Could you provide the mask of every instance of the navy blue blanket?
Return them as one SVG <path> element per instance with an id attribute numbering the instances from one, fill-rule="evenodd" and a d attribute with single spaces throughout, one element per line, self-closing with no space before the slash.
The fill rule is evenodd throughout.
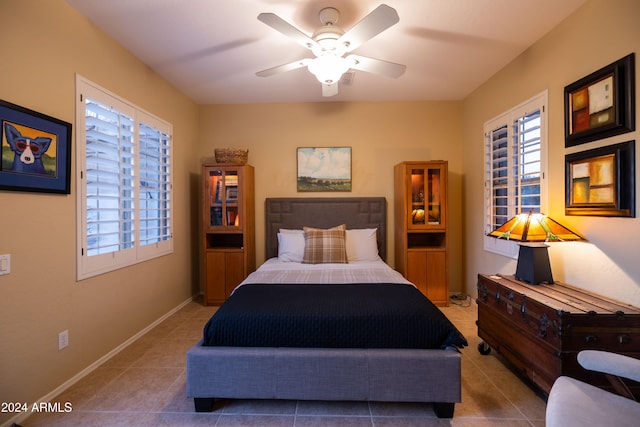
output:
<path id="1" fill-rule="evenodd" d="M 222 305 L 204 327 L 204 346 L 359 348 L 405 348 L 438 349 L 449 346 L 462 347 L 467 345 L 466 339 L 436 306 L 412 286 L 400 284 L 341 284 L 337 285 L 260 284 L 242 286 Z"/>

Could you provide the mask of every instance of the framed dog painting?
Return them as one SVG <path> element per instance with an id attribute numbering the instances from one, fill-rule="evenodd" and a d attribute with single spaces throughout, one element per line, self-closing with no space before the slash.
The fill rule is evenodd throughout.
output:
<path id="1" fill-rule="evenodd" d="M 0 175 L 0 190 L 25 191 L 70 194 L 71 133 L 72 128 L 70 123 L 42 114 L 8 102 L 0 100 L 0 142 L 1 152 Z"/>

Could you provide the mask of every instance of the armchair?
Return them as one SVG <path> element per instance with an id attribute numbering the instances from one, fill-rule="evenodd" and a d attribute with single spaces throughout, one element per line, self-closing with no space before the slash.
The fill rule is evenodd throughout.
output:
<path id="1" fill-rule="evenodd" d="M 600 426 L 633 427 L 640 425 L 640 402 L 635 401 L 632 394 L 620 378 L 625 378 L 640 382 L 640 360 L 626 356 L 598 350 L 583 350 L 578 355 L 578 362 L 586 369 L 605 373 L 612 383 L 615 393 L 610 392 L 566 376 L 561 376 L 555 381 L 549 394 L 546 411 L 546 427 Z"/>

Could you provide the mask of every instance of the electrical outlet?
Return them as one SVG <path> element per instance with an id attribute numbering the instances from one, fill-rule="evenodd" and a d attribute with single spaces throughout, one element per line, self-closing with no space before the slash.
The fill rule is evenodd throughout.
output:
<path id="1" fill-rule="evenodd" d="M 65 348 L 69 345 L 69 334 L 68 330 L 64 330 L 58 334 L 58 349 L 61 350 Z"/>

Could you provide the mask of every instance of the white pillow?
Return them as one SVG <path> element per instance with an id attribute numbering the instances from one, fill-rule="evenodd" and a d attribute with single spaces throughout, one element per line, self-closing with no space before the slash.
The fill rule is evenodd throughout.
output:
<path id="1" fill-rule="evenodd" d="M 356 229 L 346 230 L 346 245 L 347 259 L 349 263 L 361 261 L 376 261 L 380 259 L 378 251 L 377 240 L 377 228 L 371 229 Z"/>
<path id="2" fill-rule="evenodd" d="M 280 229 L 277 235 L 278 241 L 278 259 L 287 262 L 302 262 L 304 254 L 305 242 L 304 234 L 303 230 L 298 230 Z"/>

